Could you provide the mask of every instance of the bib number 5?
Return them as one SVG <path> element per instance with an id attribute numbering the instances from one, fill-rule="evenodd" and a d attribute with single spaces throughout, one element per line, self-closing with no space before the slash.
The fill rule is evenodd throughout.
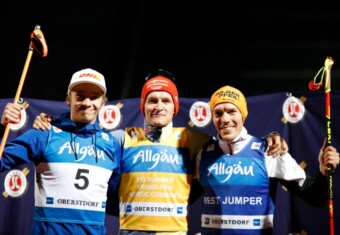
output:
<path id="1" fill-rule="evenodd" d="M 86 174 L 89 174 L 89 170 L 85 169 L 78 169 L 75 179 L 79 181 L 79 183 L 75 183 L 74 185 L 77 189 L 82 190 L 86 189 L 87 188 L 89 184 L 89 180 L 86 176 Z"/>

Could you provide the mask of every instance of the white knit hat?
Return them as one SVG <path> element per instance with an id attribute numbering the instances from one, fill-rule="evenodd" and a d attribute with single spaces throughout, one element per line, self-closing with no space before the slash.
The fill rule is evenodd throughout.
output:
<path id="1" fill-rule="evenodd" d="M 72 77 L 69 85 L 67 94 L 69 94 L 70 90 L 75 86 L 82 83 L 90 83 L 97 86 L 102 90 L 105 95 L 106 93 L 106 85 L 104 76 L 100 73 L 92 69 L 88 68 L 87 68 L 74 73 Z"/>

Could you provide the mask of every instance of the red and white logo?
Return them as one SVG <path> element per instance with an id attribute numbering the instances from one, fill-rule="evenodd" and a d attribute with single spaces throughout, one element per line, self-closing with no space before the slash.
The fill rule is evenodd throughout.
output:
<path id="1" fill-rule="evenodd" d="M 284 118 L 288 121 L 292 123 L 296 123 L 302 120 L 305 114 L 305 107 L 301 100 L 293 96 L 289 96 L 285 101 L 283 105 L 282 111 L 283 111 Z"/>
<path id="2" fill-rule="evenodd" d="M 11 197 L 18 198 L 16 197 L 21 197 L 26 191 L 28 187 L 27 179 L 25 174 L 20 170 L 15 169 L 8 172 L 5 178 L 4 182 L 4 186 L 6 194 Z"/>
<path id="3" fill-rule="evenodd" d="M 204 127 L 208 125 L 211 121 L 211 112 L 208 103 L 199 101 L 194 103 L 193 103 L 190 109 L 189 113 L 190 119 L 195 126 L 200 127 Z"/>
<path id="4" fill-rule="evenodd" d="M 115 105 L 106 105 L 100 110 L 99 115 L 99 121 L 101 126 L 105 129 L 109 131 L 111 131 L 115 129 L 120 124 L 121 120 L 121 113 L 119 108 Z"/>

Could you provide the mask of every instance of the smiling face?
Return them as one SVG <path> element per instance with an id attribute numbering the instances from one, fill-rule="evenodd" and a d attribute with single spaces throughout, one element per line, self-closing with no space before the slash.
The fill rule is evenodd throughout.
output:
<path id="1" fill-rule="evenodd" d="M 172 97 L 168 92 L 162 91 L 156 91 L 154 92 L 150 92 L 147 96 L 144 107 L 145 118 L 146 120 L 150 125 L 162 127 L 168 125 L 172 120 L 175 112 L 175 108 L 174 103 L 172 99 Z"/>
<path id="2" fill-rule="evenodd" d="M 240 111 L 234 104 L 230 103 L 220 103 L 215 106 L 212 113 L 212 117 L 215 128 L 219 135 L 222 139 L 228 142 L 232 141 L 239 135 L 241 131 L 243 126 L 242 115 Z"/>
<path id="3" fill-rule="evenodd" d="M 101 107 L 105 106 L 105 96 L 103 92 L 99 87 L 89 83 L 83 83 L 77 85 L 73 87 L 69 94 L 67 98 L 67 102 L 70 106 L 71 110 L 71 120 L 81 123 L 94 123 L 97 117 Z"/>

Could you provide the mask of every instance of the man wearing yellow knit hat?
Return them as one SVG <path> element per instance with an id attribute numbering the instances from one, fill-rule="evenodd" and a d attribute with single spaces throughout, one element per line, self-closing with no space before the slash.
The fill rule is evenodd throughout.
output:
<path id="1" fill-rule="evenodd" d="M 274 210 L 274 202 L 271 190 L 277 189 L 274 184 L 280 182 L 291 192 L 299 195 L 307 202 L 317 206 L 325 206 L 327 201 L 327 165 L 331 165 L 335 169 L 338 164 L 338 153 L 334 147 L 325 145 L 321 148 L 319 156 L 320 168 L 319 174 L 313 178 L 307 175 L 305 171 L 299 166 L 289 153 L 276 157 L 266 155 L 264 140 L 250 135 L 244 126 L 248 113 L 246 100 L 242 92 L 232 86 L 223 86 L 212 94 L 210 101 L 210 106 L 212 114 L 212 119 L 217 132 L 217 138 L 208 142 L 199 153 L 196 162 L 196 176 L 203 189 L 203 201 L 201 222 L 202 230 L 202 235 L 212 234 L 217 235 L 222 234 L 235 235 L 243 234 L 272 234 Z"/>

